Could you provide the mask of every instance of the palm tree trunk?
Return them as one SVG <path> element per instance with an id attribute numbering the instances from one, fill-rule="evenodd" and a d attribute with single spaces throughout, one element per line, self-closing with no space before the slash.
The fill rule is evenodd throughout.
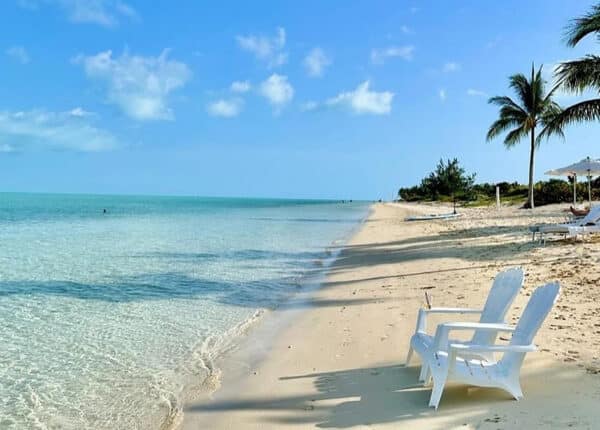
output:
<path id="1" fill-rule="evenodd" d="M 531 130 L 531 146 L 530 151 L 529 174 L 529 179 L 528 200 L 529 206 L 532 210 L 534 207 L 534 182 L 533 184 L 534 176 L 534 166 L 535 144 L 535 126 Z"/>

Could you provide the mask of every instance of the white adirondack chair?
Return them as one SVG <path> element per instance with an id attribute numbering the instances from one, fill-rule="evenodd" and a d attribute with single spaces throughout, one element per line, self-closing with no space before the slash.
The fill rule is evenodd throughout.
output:
<path id="1" fill-rule="evenodd" d="M 479 323 L 503 323 L 506 313 L 523 285 L 524 273 L 522 268 L 512 268 L 499 273 L 495 278 L 483 309 L 453 308 L 443 308 L 419 309 L 415 333 L 411 338 L 409 350 L 405 365 L 409 364 L 414 351 L 422 357 L 431 353 L 431 349 L 434 344 L 434 337 L 427 333 L 427 315 L 432 313 L 457 314 L 481 314 Z M 484 330 L 475 330 L 470 343 L 481 345 L 493 344 L 496 338 L 497 333 Z M 428 364 L 426 360 L 422 360 L 421 371 L 419 381 L 425 381 L 428 377 Z M 493 358 L 493 354 L 485 351 L 474 355 L 481 357 Z M 445 345 L 440 345 L 438 341 L 436 348 L 447 351 L 448 340 Z M 461 343 L 454 340 L 450 342 Z"/>
<path id="2" fill-rule="evenodd" d="M 510 393 L 516 400 L 520 400 L 523 396 L 519 380 L 521 367 L 526 353 L 536 350 L 533 340 L 537 332 L 558 298 L 560 287 L 558 281 L 538 288 L 533 293 L 516 327 L 508 326 L 504 324 L 454 323 L 442 324 L 438 326 L 436 336 L 443 346 L 446 342 L 452 330 L 474 330 L 485 331 L 495 336 L 497 332 L 512 332 L 512 338 L 509 344 L 502 345 L 451 343 L 448 352 L 443 350 L 433 351 L 425 358 L 429 363 L 433 380 L 433 387 L 429 405 L 437 409 L 446 381 L 453 381 L 475 386 L 500 388 Z M 501 359 L 497 362 L 493 360 L 465 358 L 465 354 L 470 355 L 474 353 L 497 354 L 502 353 Z"/>

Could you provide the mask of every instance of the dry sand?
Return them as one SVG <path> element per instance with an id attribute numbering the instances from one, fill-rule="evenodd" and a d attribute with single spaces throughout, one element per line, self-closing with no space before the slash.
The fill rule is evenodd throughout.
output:
<path id="1" fill-rule="evenodd" d="M 564 218 L 564 206 L 543 207 L 532 212 L 511 208 L 462 209 L 464 216 L 455 221 L 403 222 L 405 215 L 448 210 L 420 205 L 396 204 L 377 204 L 360 230 L 351 240 L 331 269 L 321 289 L 309 294 L 312 306 L 302 311 L 291 305 L 274 313 L 295 315 L 274 338 L 256 349 L 266 350 L 266 358 L 257 362 L 238 356 L 233 366 L 237 369 L 211 399 L 189 403 L 185 410 L 183 429 L 288 429 L 328 428 L 443 429 L 600 428 L 600 238 L 583 241 L 552 241 L 543 246 L 532 243 L 526 227 L 537 222 L 561 222 Z M 546 281 L 559 280 L 562 285 L 561 297 L 535 339 L 541 351 L 529 354 L 522 370 L 522 383 L 525 399 L 518 402 L 500 390 L 451 385 L 446 389 L 437 412 L 427 408 L 430 388 L 418 386 L 416 363 L 409 367 L 403 367 L 418 308 L 423 305 L 424 290 L 431 294 L 435 306 L 482 307 L 494 274 L 504 268 L 521 265 L 527 273 L 525 285 L 510 312 L 509 320 L 516 321 L 532 290 Z M 253 341 L 260 334 L 258 330 L 248 336 L 248 344 L 260 345 Z"/>

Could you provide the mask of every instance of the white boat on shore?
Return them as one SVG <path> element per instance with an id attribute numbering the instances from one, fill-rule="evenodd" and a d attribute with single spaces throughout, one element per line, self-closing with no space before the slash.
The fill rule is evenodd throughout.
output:
<path id="1" fill-rule="evenodd" d="M 414 216 L 406 217 L 404 221 L 420 221 L 437 220 L 441 220 L 454 219 L 459 217 L 463 214 L 455 213 L 449 213 L 445 214 L 431 214 Z"/>

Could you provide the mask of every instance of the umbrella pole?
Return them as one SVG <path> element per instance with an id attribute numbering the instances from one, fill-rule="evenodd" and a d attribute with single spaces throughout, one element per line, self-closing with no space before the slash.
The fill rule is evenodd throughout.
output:
<path id="1" fill-rule="evenodd" d="M 589 203 L 590 209 L 592 205 L 591 192 L 591 176 L 588 175 L 588 189 Z"/>
<path id="2" fill-rule="evenodd" d="M 577 205 L 576 194 L 577 179 L 577 175 L 575 174 L 574 173 L 573 180 L 573 203 L 575 207 Z"/>

